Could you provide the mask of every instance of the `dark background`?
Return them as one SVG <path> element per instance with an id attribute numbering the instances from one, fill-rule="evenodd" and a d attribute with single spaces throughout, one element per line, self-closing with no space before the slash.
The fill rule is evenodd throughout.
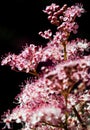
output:
<path id="1" fill-rule="evenodd" d="M 47 19 L 47 15 L 42 12 L 43 8 L 44 10 L 47 4 L 48 5 L 54 2 L 62 6 L 62 5 L 66 3 L 69 5 L 71 5 L 75 3 L 80 2 L 84 5 L 85 10 L 87 11 L 86 13 L 81 16 L 83 17 L 78 18 L 79 27 L 79 31 L 77 35 L 74 36 L 76 37 L 87 38 L 89 42 L 90 38 L 90 21 L 89 16 L 90 18 L 90 12 L 89 7 L 90 9 L 89 0 L 28 0 L 15 0 L 9 1 L 11 0 L 4 1 L 6 0 L 1 0 L 0 3 L 0 57 L 6 53 L 10 52 L 18 54 L 22 49 L 22 46 L 25 46 L 27 42 L 27 44 L 28 44 L 32 43 L 38 45 L 40 44 L 45 45 L 46 43 L 46 41 L 39 36 L 38 33 L 39 31 L 43 30 L 43 31 L 51 27 L 53 28 L 52 26 Z M 30 75 L 24 73 L 11 71 L 9 67 L 5 66 L 0 66 L 0 115 L 2 115 L 4 111 L 5 111 L 14 107 L 15 105 L 13 104 L 14 98 L 20 91 L 20 89 L 19 85 L 27 79 Z"/>

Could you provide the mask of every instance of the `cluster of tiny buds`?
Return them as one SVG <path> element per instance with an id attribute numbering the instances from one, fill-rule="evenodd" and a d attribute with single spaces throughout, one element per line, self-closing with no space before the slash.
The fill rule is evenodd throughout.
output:
<path id="1" fill-rule="evenodd" d="M 80 17 L 82 12 L 83 14 L 85 11 L 82 7 L 82 5 L 80 4 L 76 4 L 75 6 L 67 7 L 66 3 L 62 8 L 58 7 L 60 6 L 53 3 L 49 6 L 47 6 L 45 10 L 43 11 L 49 15 L 48 18 L 48 19 L 51 23 L 52 24 L 56 25 L 57 26 L 57 30 L 61 31 L 65 31 L 70 32 L 77 33 L 78 25 L 75 21 L 74 23 L 76 16 Z"/>
<path id="2" fill-rule="evenodd" d="M 60 20 L 63 18 L 61 17 L 58 16 L 62 15 L 63 11 L 66 9 L 67 5 L 66 4 L 60 9 L 59 5 L 57 5 L 53 3 L 52 2 L 51 6 L 47 6 L 45 10 L 43 11 L 49 15 L 48 17 L 48 21 L 49 19 L 52 25 L 53 24 L 57 26 L 60 25 Z M 59 17 L 59 19 L 57 18 Z"/>

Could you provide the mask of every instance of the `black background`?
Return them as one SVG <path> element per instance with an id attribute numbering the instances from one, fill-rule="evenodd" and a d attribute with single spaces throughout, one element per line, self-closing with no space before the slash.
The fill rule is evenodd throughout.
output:
<path id="1" fill-rule="evenodd" d="M 45 7 L 53 2 L 58 4 L 62 6 L 62 5 L 66 3 L 69 5 L 71 5 L 75 3 L 80 2 L 84 5 L 85 10 L 87 11 L 86 13 L 81 16 L 83 17 L 78 18 L 79 28 L 78 34 L 74 36 L 77 36 L 75 37 L 87 38 L 89 42 L 90 38 L 90 21 L 89 16 L 90 18 L 90 12 L 89 7 L 90 9 L 89 0 L 28 0 L 30 1 L 24 0 L 15 0 L 9 1 L 11 0 L 4 1 L 6 0 L 1 0 L 0 3 L 0 57 L 6 53 L 10 52 L 18 54 L 22 49 L 22 46 L 25 46 L 27 42 L 27 44 L 28 44 L 32 43 L 38 45 L 38 44 L 42 44 L 42 45 L 46 44 L 46 41 L 41 38 L 38 34 L 39 31 L 43 30 L 43 31 L 51 27 L 52 27 L 47 19 L 47 15 L 42 12 L 43 9 L 45 9 Z M 14 107 L 15 105 L 13 103 L 14 98 L 20 91 L 20 89 L 19 85 L 31 75 L 29 75 L 24 73 L 11 71 L 9 67 L 5 66 L 0 66 L 0 115 L 2 115 L 5 110 L 6 112 L 6 110 Z"/>

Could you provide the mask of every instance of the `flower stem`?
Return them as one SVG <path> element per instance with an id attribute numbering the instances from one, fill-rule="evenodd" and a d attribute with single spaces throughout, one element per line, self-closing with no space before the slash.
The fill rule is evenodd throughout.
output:
<path id="1" fill-rule="evenodd" d="M 31 71 L 27 72 L 30 74 L 38 77 L 38 74 L 36 70 Z M 14 71 L 19 72 L 21 71 L 18 71 L 20 70 L 14 69 Z M 24 72 L 26 73 L 26 70 L 22 70 L 21 72 Z"/>
<path id="2" fill-rule="evenodd" d="M 63 43 L 64 51 L 64 60 L 67 60 L 67 55 L 66 46 L 66 42 Z"/>
<path id="3" fill-rule="evenodd" d="M 87 128 L 80 116 L 78 112 L 75 107 L 74 105 L 73 108 L 73 109 L 77 117 L 83 128 Z"/>
<path id="4" fill-rule="evenodd" d="M 67 125 L 68 116 L 68 112 L 66 111 L 65 116 L 66 120 L 65 118 L 65 130 L 68 130 Z M 65 98 L 66 104 L 66 108 L 67 110 L 67 101 L 68 93 L 66 97 Z"/>
<path id="5" fill-rule="evenodd" d="M 33 75 L 38 77 L 38 72 L 37 74 L 36 70 L 32 71 L 29 71 L 29 73 Z"/>
<path id="6" fill-rule="evenodd" d="M 66 107 L 65 118 L 64 129 L 67 130 L 68 130 L 67 123 L 68 125 L 67 119 L 68 121 L 68 116 L 67 107 L 67 103 L 68 93 L 69 95 L 68 90 L 64 90 L 62 93 L 63 97 L 64 95 Z"/>

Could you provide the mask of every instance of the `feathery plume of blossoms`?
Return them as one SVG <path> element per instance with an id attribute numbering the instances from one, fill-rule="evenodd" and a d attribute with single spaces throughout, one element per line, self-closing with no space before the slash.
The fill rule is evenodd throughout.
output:
<path id="1" fill-rule="evenodd" d="M 64 61 L 64 53 L 63 46 L 59 44 L 59 38 L 55 39 L 52 39 L 54 40 L 48 43 L 47 42 L 47 46 L 43 48 L 38 46 L 32 45 L 32 44 L 24 49 L 19 55 L 9 53 L 8 55 L 7 53 L 7 57 L 6 57 L 2 60 L 1 65 L 6 65 L 6 64 L 11 66 L 11 69 L 18 71 L 25 71 L 27 73 L 33 73 L 33 74 L 37 72 L 33 72 L 37 67 L 40 62 L 45 62 L 49 59 L 53 61 L 52 62 L 56 64 L 60 62 Z M 70 60 L 74 59 L 79 58 L 83 56 L 85 51 L 87 52 L 90 47 L 90 42 L 88 42 L 85 38 L 84 40 L 79 38 L 76 39 L 71 41 L 68 41 L 67 46 L 67 59 L 72 59 Z"/>
<path id="2" fill-rule="evenodd" d="M 90 124 L 90 52 L 89 54 L 90 47 L 90 43 L 85 39 L 76 38 L 76 39 L 69 41 L 70 32 L 77 33 L 78 25 L 75 21 L 76 16 L 80 17 L 84 10 L 81 4 L 77 4 L 70 7 L 67 7 L 66 3 L 61 9 L 57 4 L 52 3 L 49 7 L 48 5 L 44 11 L 44 12 L 48 14 L 48 18 L 51 23 L 55 25 L 57 29 L 54 35 L 50 29 L 43 32 L 39 32 L 39 36 L 40 35 L 46 39 L 49 39 L 49 41 L 45 47 L 32 45 L 32 44 L 24 49 L 19 55 L 11 54 L 9 53 L 7 57 L 2 60 L 1 65 L 8 65 L 16 71 L 23 71 L 27 73 L 31 73 L 38 78 L 33 81 L 27 81 L 25 85 L 23 85 L 21 89 L 21 93 L 14 98 L 18 101 L 18 106 L 11 111 L 5 113 L 2 118 L 3 122 L 6 124 L 6 128 L 10 129 L 12 123 L 12 127 L 14 122 L 23 124 L 21 130 L 74 130 L 88 130 L 88 124 Z M 41 62 L 43 64 L 41 67 L 41 73 L 37 73 L 37 69 Z M 51 64 L 45 65 L 48 61 L 53 63 Z"/>

